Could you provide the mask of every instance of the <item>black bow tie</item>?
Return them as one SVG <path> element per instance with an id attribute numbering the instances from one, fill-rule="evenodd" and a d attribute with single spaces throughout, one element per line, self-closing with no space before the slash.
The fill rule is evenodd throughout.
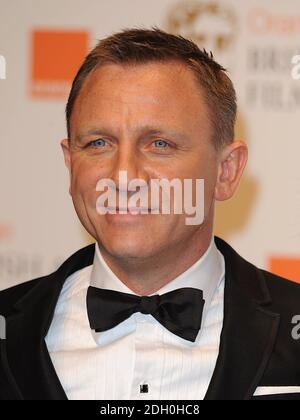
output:
<path id="1" fill-rule="evenodd" d="M 91 329 L 97 332 L 103 332 L 111 329 L 127 319 L 133 314 L 137 312 L 144 314 L 150 314 L 167 329 L 176 335 L 188 341 L 195 342 L 196 338 L 201 327 L 202 315 L 205 301 L 203 299 L 203 291 L 192 288 L 183 288 L 168 293 L 161 296 L 157 295 L 148 297 L 144 296 L 142 297 L 109 290 L 101 289 L 89 286 L 87 296 L 87 305 L 88 313 Z"/>

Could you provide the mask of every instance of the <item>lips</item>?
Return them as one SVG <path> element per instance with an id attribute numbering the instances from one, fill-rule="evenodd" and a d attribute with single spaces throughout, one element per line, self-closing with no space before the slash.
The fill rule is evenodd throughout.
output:
<path id="1" fill-rule="evenodd" d="M 151 213 L 151 211 L 157 211 L 157 209 L 145 208 L 137 207 L 123 208 L 115 207 L 117 208 L 107 207 L 108 210 L 111 211 L 119 213 L 119 212 L 126 213 L 133 213 L 131 212 L 138 213 Z"/>

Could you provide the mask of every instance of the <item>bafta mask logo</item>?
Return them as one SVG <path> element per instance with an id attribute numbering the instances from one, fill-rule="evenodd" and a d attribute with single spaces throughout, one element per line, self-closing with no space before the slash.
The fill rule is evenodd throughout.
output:
<path id="1" fill-rule="evenodd" d="M 235 12 L 227 6 L 222 5 L 217 2 L 210 2 L 190 0 L 190 1 L 185 0 L 176 4 L 170 11 L 167 18 L 167 27 L 170 32 L 181 35 L 194 41 L 200 48 L 204 48 L 208 51 L 212 51 L 216 59 L 220 60 L 231 48 L 235 42 L 237 34 L 238 24 Z"/>

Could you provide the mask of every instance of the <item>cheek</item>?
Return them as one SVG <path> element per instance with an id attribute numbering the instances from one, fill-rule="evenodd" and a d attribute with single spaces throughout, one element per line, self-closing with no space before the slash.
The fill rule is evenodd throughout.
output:
<path id="1" fill-rule="evenodd" d="M 208 207 L 209 206 L 211 205 L 211 201 L 214 199 L 215 189 L 217 181 L 217 167 L 213 167 L 208 171 L 207 172 L 203 178 L 204 178 L 205 182 L 205 203 Z"/>
<path id="2" fill-rule="evenodd" d="M 96 194 L 96 186 L 98 181 L 102 176 L 103 168 L 101 171 L 101 166 L 94 164 L 86 159 L 81 158 L 73 159 L 72 166 L 72 181 L 71 183 L 72 195 L 90 195 Z"/>
<path id="3" fill-rule="evenodd" d="M 216 160 L 208 159 L 204 161 L 199 159 L 197 162 L 191 162 L 186 166 L 185 170 L 183 169 L 181 173 L 180 178 L 185 179 L 200 179 L 205 181 L 205 186 L 207 190 L 215 189 L 214 188 L 217 178 L 217 165 Z"/>
<path id="4" fill-rule="evenodd" d="M 214 198 L 215 188 L 217 181 L 218 168 L 216 159 L 212 158 L 205 161 L 200 161 L 196 166 L 195 164 L 189 174 L 191 179 L 200 179 L 204 180 L 204 204 L 207 211 L 211 206 L 212 201 Z"/>

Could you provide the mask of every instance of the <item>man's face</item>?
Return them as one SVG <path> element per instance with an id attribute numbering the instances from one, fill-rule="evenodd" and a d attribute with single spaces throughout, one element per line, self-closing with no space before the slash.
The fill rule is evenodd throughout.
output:
<path id="1" fill-rule="evenodd" d="M 101 66 L 87 78 L 76 101 L 71 118 L 71 136 L 69 145 L 65 140 L 65 157 L 71 173 L 71 183 L 70 192 L 78 215 L 85 228 L 110 254 L 120 258 L 149 258 L 178 245 L 186 243 L 195 235 L 200 235 L 212 228 L 214 193 L 218 170 L 218 155 L 212 143 L 212 131 L 207 107 L 203 99 L 202 93 L 192 71 L 183 64 L 175 62 L 123 66 L 112 64 Z M 205 179 L 205 220 L 202 225 L 186 226 L 186 214 L 149 214 L 129 215 L 114 214 L 99 215 L 96 209 L 96 203 L 100 193 L 95 190 L 99 180 L 106 178 L 112 179 L 118 187 L 119 171 L 127 171 L 128 181 L 138 178 L 144 180 L 149 184 L 151 179 Z"/>

